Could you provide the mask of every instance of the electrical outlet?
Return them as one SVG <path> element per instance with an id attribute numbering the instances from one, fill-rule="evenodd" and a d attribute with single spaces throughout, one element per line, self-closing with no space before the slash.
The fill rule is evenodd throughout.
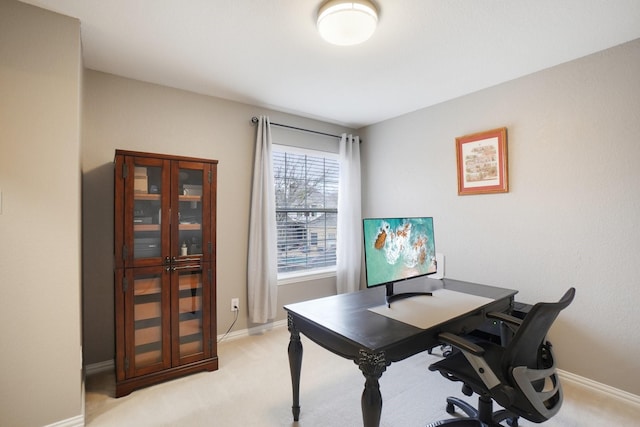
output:
<path id="1" fill-rule="evenodd" d="M 231 301 L 231 311 L 234 312 L 239 310 L 239 298 L 232 298 Z"/>

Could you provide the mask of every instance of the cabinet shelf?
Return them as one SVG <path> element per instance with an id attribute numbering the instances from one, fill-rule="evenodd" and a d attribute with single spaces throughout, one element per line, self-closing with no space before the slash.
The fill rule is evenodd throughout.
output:
<path id="1" fill-rule="evenodd" d="M 134 296 L 136 297 L 144 295 L 159 295 L 161 291 L 161 280 L 156 277 L 140 277 L 136 278 L 134 286 Z"/>
<path id="2" fill-rule="evenodd" d="M 201 228 L 201 224 L 193 223 L 183 223 L 179 224 L 178 229 L 181 231 L 199 231 Z"/>
<path id="3" fill-rule="evenodd" d="M 134 195 L 134 199 L 136 200 L 155 201 L 159 201 L 161 200 L 161 196 L 160 194 L 146 193 L 135 193 Z"/>
<path id="4" fill-rule="evenodd" d="M 160 224 L 137 224 L 133 226 L 134 232 L 143 232 L 156 231 L 160 231 Z"/>
<path id="5" fill-rule="evenodd" d="M 140 330 L 149 328 L 153 328 L 161 326 L 161 321 L 163 320 L 159 317 L 152 317 L 145 319 L 135 320 L 134 327 L 135 330 Z"/>
<path id="6" fill-rule="evenodd" d="M 160 341 L 156 341 L 148 343 L 144 344 L 138 345 L 135 348 L 136 355 L 143 355 L 143 354 L 152 352 L 158 354 L 161 349 L 161 343 Z"/>
<path id="7" fill-rule="evenodd" d="M 197 195 L 179 195 L 179 201 L 182 202 L 198 202 L 201 200 L 201 196 Z"/>

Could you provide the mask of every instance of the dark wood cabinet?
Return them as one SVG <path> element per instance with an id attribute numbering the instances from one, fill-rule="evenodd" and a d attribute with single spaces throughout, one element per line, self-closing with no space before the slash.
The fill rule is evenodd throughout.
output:
<path id="1" fill-rule="evenodd" d="M 217 161 L 119 150 L 115 152 L 115 313 L 116 345 L 116 397 L 124 396 L 136 389 L 203 370 L 215 371 L 218 367 L 216 340 L 216 199 Z"/>

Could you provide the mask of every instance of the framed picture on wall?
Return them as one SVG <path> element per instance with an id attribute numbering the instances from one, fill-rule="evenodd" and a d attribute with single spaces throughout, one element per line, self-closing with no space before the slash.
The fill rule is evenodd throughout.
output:
<path id="1" fill-rule="evenodd" d="M 458 195 L 466 195 L 508 192 L 507 132 L 505 127 L 458 137 L 456 139 L 458 190 Z"/>

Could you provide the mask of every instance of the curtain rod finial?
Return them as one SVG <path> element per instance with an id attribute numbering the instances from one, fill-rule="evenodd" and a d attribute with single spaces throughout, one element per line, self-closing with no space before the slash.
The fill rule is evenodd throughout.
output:
<path id="1" fill-rule="evenodd" d="M 251 118 L 251 122 L 254 124 L 258 123 L 259 120 L 258 117 L 254 116 Z"/>

